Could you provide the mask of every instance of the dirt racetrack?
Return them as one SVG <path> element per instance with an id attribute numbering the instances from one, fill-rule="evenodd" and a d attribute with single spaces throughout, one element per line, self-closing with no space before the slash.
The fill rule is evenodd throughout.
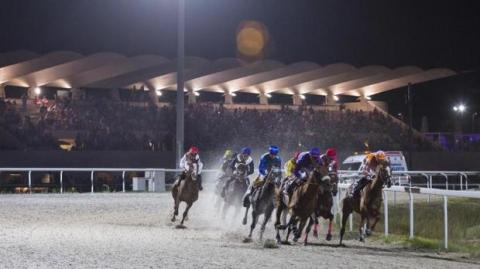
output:
<path id="1" fill-rule="evenodd" d="M 416 252 L 384 245 L 378 242 L 359 243 L 353 240 L 346 240 L 347 248 L 337 248 L 337 236 L 332 242 L 312 238 L 312 245 L 305 247 L 301 245 L 283 246 L 274 249 L 266 248 L 256 240 L 250 244 L 241 242 L 248 231 L 248 227 L 240 225 L 240 220 L 232 220 L 222 221 L 215 216 L 213 206 L 214 197 L 202 191 L 199 201 L 192 207 L 187 229 L 177 229 L 170 222 L 172 199 L 169 193 L 154 194 L 150 193 L 45 194 L 23 195 L 0 195 L 0 268 L 265 268 L 463 268 L 479 268 L 480 264 L 465 260 L 458 260 L 434 253 Z M 266 238 L 273 239 L 272 222 L 266 232 Z M 320 234 L 323 239 L 324 228 Z"/>

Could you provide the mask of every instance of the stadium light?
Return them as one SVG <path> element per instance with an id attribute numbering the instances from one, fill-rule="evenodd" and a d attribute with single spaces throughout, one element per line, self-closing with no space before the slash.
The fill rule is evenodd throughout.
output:
<path id="1" fill-rule="evenodd" d="M 300 99 L 305 100 L 306 98 L 306 96 L 302 94 L 299 95 Z"/>
<path id="2" fill-rule="evenodd" d="M 37 96 L 41 94 L 41 88 L 40 87 L 36 87 L 35 89 L 34 87 L 34 92 Z"/>
<path id="3" fill-rule="evenodd" d="M 195 96 L 199 96 L 201 94 L 197 91 L 195 91 L 194 94 Z"/>
<path id="4" fill-rule="evenodd" d="M 453 110 L 458 113 L 463 114 L 467 109 L 467 107 L 463 104 L 458 104 L 460 105 L 453 106 Z"/>
<path id="5" fill-rule="evenodd" d="M 237 96 L 235 92 L 228 93 L 230 94 L 230 95 L 234 97 Z"/>
<path id="6" fill-rule="evenodd" d="M 156 90 L 156 95 L 158 96 L 162 96 L 162 91 L 160 90 Z"/>
<path id="7" fill-rule="evenodd" d="M 271 98 L 272 97 L 271 94 L 267 93 L 265 93 L 265 95 L 267 98 Z"/>
<path id="8" fill-rule="evenodd" d="M 333 97 L 334 101 L 339 101 L 339 97 L 335 95 Z"/>
<path id="9" fill-rule="evenodd" d="M 366 101 L 367 100 L 371 100 L 371 97 L 369 96 L 365 96 Z"/>

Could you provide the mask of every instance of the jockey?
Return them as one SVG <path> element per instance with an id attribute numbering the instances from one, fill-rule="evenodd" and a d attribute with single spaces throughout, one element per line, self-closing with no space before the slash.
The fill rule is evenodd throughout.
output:
<path id="1" fill-rule="evenodd" d="M 222 177 L 231 175 L 232 171 L 231 166 L 231 164 L 234 159 L 236 154 L 231 150 L 229 149 L 227 149 L 224 154 L 224 155 L 221 160 L 221 165 Z"/>
<path id="2" fill-rule="evenodd" d="M 295 167 L 294 172 L 295 177 L 301 181 L 305 181 L 308 175 L 308 172 L 311 172 L 314 168 L 316 164 L 322 164 L 322 162 L 320 158 L 320 152 L 319 148 L 315 147 L 308 152 L 302 152 L 299 156 Z"/>
<path id="3" fill-rule="evenodd" d="M 286 178 L 288 178 L 292 176 L 296 165 L 297 159 L 298 161 L 298 157 L 300 154 L 300 152 L 295 152 L 294 156 L 286 162 L 284 166 L 285 174 Z"/>
<path id="4" fill-rule="evenodd" d="M 295 178 L 288 183 L 285 187 L 287 194 L 291 194 L 294 188 L 306 181 L 309 172 L 313 170 L 317 164 L 322 164 L 320 157 L 320 148 L 315 147 L 308 151 L 300 153 L 297 159 L 294 170 L 293 169 L 293 174 Z"/>
<path id="5" fill-rule="evenodd" d="M 384 152 L 382 151 L 378 151 L 374 153 L 369 153 L 364 160 L 364 163 L 362 171 L 361 170 L 362 177 L 354 186 L 353 198 L 358 197 L 359 197 L 360 193 L 360 192 L 366 185 L 372 181 L 375 176 L 376 169 L 379 163 L 379 161 L 383 161 L 386 160 L 386 156 Z"/>
<path id="6" fill-rule="evenodd" d="M 190 165 L 197 164 L 197 172 L 196 170 L 197 179 L 199 190 L 203 190 L 201 172 L 202 172 L 203 164 L 200 159 L 199 155 L 199 151 L 198 147 L 194 146 L 192 146 L 189 150 L 189 151 L 184 154 L 180 161 L 180 168 L 183 168 L 184 170 L 181 175 L 178 183 L 179 185 L 180 181 L 186 178 L 186 172 L 190 169 Z"/>
<path id="7" fill-rule="evenodd" d="M 329 168 L 329 172 L 332 172 L 337 173 L 338 167 L 337 157 L 336 150 L 333 148 L 329 148 L 325 153 L 320 156 L 321 162 Z"/>
<path id="8" fill-rule="evenodd" d="M 244 196 L 243 203 L 245 207 L 249 207 L 249 200 L 252 189 L 258 186 L 262 185 L 267 174 L 273 169 L 280 169 L 281 165 L 281 159 L 278 155 L 280 149 L 276 146 L 272 145 L 269 148 L 269 152 L 263 154 L 260 160 L 259 167 L 259 176 L 255 180 L 249 187 L 247 191 Z M 276 180 L 278 185 L 280 183 L 278 179 L 279 177 L 281 180 L 281 171 L 279 176 Z"/>
<path id="9" fill-rule="evenodd" d="M 248 147 L 243 147 L 240 154 L 237 154 L 229 166 L 231 170 L 234 174 L 239 164 L 243 164 L 247 165 L 247 170 L 246 174 L 247 184 L 249 184 L 249 181 L 248 176 L 254 173 L 254 165 L 253 158 L 249 155 L 251 155 L 251 149 Z M 232 176 L 227 179 L 227 180 L 222 191 L 221 196 L 224 197 L 225 195 L 225 191 L 228 187 L 231 182 L 235 180 L 236 179 Z"/>

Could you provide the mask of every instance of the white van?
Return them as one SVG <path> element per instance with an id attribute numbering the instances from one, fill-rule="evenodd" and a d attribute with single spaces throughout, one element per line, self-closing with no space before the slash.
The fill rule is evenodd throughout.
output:
<path id="1" fill-rule="evenodd" d="M 347 157 L 340 166 L 341 173 L 346 174 L 349 172 L 361 172 L 365 164 L 364 161 L 367 154 L 358 154 Z M 408 171 L 406 160 L 401 151 L 384 151 L 390 163 L 391 168 L 392 172 L 399 171 Z M 393 181 L 395 185 L 401 185 L 408 184 L 409 180 L 409 176 L 394 176 Z M 348 176 L 346 181 L 348 182 Z"/>

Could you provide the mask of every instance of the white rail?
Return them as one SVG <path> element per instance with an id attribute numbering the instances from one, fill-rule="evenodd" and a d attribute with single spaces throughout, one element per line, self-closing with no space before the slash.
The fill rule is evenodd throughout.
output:
<path id="1" fill-rule="evenodd" d="M 383 192 L 384 198 L 384 232 L 385 236 L 389 236 L 389 229 L 388 192 L 392 192 L 394 193 L 398 192 L 409 193 L 409 239 L 414 237 L 414 194 L 423 194 L 432 195 L 443 196 L 444 226 L 444 248 L 448 250 L 448 197 L 475 198 L 480 200 L 480 191 L 461 191 L 447 190 L 428 188 L 393 186 L 389 188 L 384 188 Z M 350 184 L 339 183 L 339 189 L 346 191 L 349 188 Z M 350 230 L 352 230 L 352 218 L 350 218 Z"/>

